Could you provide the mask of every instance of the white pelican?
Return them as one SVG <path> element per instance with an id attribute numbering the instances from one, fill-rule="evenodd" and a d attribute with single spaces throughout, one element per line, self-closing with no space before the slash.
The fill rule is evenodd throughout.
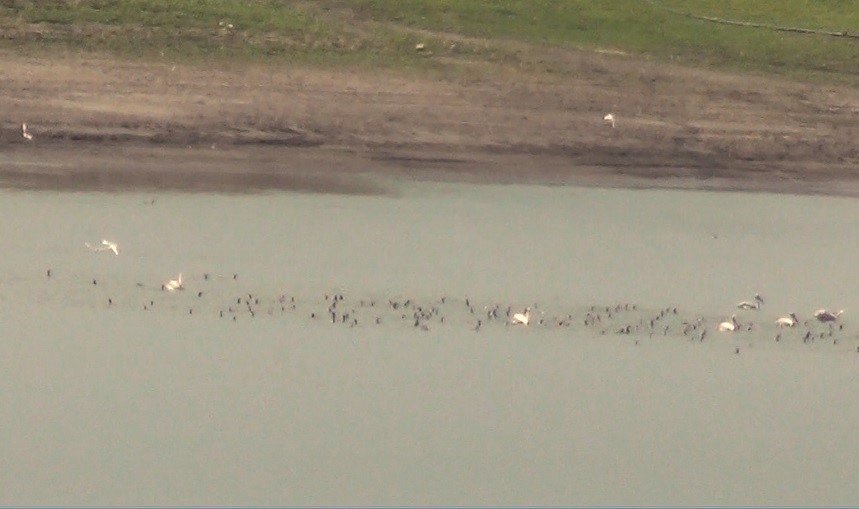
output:
<path id="1" fill-rule="evenodd" d="M 764 302 L 762 298 L 759 294 L 755 294 L 753 301 L 743 301 L 738 303 L 736 308 L 749 310 L 750 309 L 759 309 Z"/>
<path id="2" fill-rule="evenodd" d="M 184 287 L 182 279 L 182 274 L 180 273 L 177 279 L 171 280 L 164 284 L 164 288 L 168 291 L 184 290 Z"/>
<path id="3" fill-rule="evenodd" d="M 101 241 L 102 246 L 94 246 L 85 241 L 86 247 L 93 251 L 113 251 L 115 255 L 118 255 L 118 245 L 105 239 Z"/>
<path id="4" fill-rule="evenodd" d="M 528 325 L 530 321 L 531 317 L 531 312 L 530 307 L 525 309 L 524 313 L 515 313 L 512 317 L 510 323 L 513 324 L 517 324 Z"/>
<path id="5" fill-rule="evenodd" d="M 609 113 L 604 116 L 604 120 L 611 124 L 612 128 L 615 128 L 616 124 L 615 116 L 611 113 Z"/>
<path id="6" fill-rule="evenodd" d="M 718 329 L 719 331 L 724 332 L 728 331 L 732 332 L 738 330 L 740 327 L 740 325 L 736 318 L 736 315 L 732 315 L 731 321 L 726 321 L 719 324 Z"/>
<path id="7" fill-rule="evenodd" d="M 28 131 L 27 125 L 26 123 L 22 123 L 22 135 L 26 140 L 31 141 L 33 138 L 32 134 Z"/>
<path id="8" fill-rule="evenodd" d="M 837 312 L 838 313 L 833 313 L 825 309 L 820 309 L 814 312 L 814 317 L 818 319 L 821 322 L 835 322 L 844 311 L 843 309 Z"/>
<path id="9" fill-rule="evenodd" d="M 799 322 L 797 317 L 796 317 L 795 313 L 790 313 L 789 315 L 778 318 L 775 322 L 776 325 L 780 327 L 793 327 Z"/>

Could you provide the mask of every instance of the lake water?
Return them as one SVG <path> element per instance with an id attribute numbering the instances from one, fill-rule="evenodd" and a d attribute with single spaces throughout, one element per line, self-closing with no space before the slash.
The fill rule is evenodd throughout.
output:
<path id="1" fill-rule="evenodd" d="M 390 195 L 118 193 L 0 190 L 0 384 L 0 504 L 79 505 L 400 505 L 706 504 L 847 505 L 859 503 L 859 397 L 859 337 L 851 316 L 859 309 L 859 209 L 854 199 L 782 195 L 392 182 Z M 819 307 L 846 310 L 837 329 L 814 323 L 776 334 L 774 318 L 795 311 L 803 322 Z M 719 334 L 714 325 L 734 313 L 753 330 Z M 531 306 L 534 318 L 528 327 L 506 325 L 506 310 L 520 311 Z M 84 242 L 117 241 L 121 255 L 90 252 Z M 760 311 L 739 311 L 734 304 L 759 292 L 766 302 Z M 182 272 L 186 290 L 162 292 L 161 284 Z M 705 325 L 687 335 L 681 329 L 701 317 Z M 588 313 L 601 314 L 598 325 L 584 325 Z M 429 316 L 413 324 L 418 307 Z M 631 334 L 616 333 L 626 324 L 635 328 Z M 668 308 L 653 328 L 648 321 Z M 498 305 L 499 319 L 486 315 Z"/>

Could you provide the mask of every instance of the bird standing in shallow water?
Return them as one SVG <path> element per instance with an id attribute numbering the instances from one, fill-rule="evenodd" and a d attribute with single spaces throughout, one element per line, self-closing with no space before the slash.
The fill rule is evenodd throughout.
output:
<path id="1" fill-rule="evenodd" d="M 736 314 L 731 317 L 731 321 L 726 321 L 719 324 L 718 330 L 722 332 L 732 332 L 738 330 L 740 327 L 740 325 L 736 318 Z"/>
<path id="2" fill-rule="evenodd" d="M 751 309 L 759 309 L 764 302 L 762 298 L 759 294 L 755 294 L 754 301 L 743 301 L 737 304 L 737 308 L 742 309 L 750 310 Z"/>
<path id="3" fill-rule="evenodd" d="M 814 316 L 818 321 L 823 322 L 832 322 L 837 321 L 840 315 L 844 313 L 843 309 L 835 313 L 830 312 L 825 309 L 820 309 L 814 312 Z"/>
<path id="4" fill-rule="evenodd" d="M 789 314 L 789 315 L 778 318 L 775 322 L 776 325 L 780 327 L 793 327 L 799 322 L 794 312 Z"/>
<path id="5" fill-rule="evenodd" d="M 182 278 L 182 274 L 180 273 L 177 279 L 171 280 L 169 281 L 163 286 L 165 290 L 169 291 L 184 290 L 184 287 Z"/>
<path id="6" fill-rule="evenodd" d="M 513 324 L 517 324 L 528 325 L 530 321 L 531 315 L 531 310 L 528 306 L 523 313 L 517 313 L 512 316 L 510 323 Z"/>

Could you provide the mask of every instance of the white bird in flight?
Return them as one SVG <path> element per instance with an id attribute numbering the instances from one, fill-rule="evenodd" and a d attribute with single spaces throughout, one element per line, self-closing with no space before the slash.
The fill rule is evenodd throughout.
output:
<path id="1" fill-rule="evenodd" d="M 162 287 L 168 291 L 184 290 L 184 287 L 182 279 L 182 274 L 180 273 L 177 279 L 171 280 L 164 284 Z"/>
<path id="2" fill-rule="evenodd" d="M 775 322 L 776 325 L 780 327 L 794 327 L 799 321 L 794 312 L 789 314 L 789 315 L 778 318 Z"/>
<path id="3" fill-rule="evenodd" d="M 615 118 L 613 114 L 609 113 L 604 116 L 604 120 L 610 123 L 613 129 L 616 125 L 615 122 Z"/>
<path id="4" fill-rule="evenodd" d="M 837 320 L 844 311 L 843 309 L 837 312 L 838 313 L 833 313 L 825 309 L 820 309 L 814 312 L 814 317 L 816 318 L 821 322 L 833 322 Z"/>
<path id="5" fill-rule="evenodd" d="M 719 324 L 718 329 L 719 331 L 724 332 L 728 331 L 732 332 L 738 330 L 740 327 L 740 325 L 736 318 L 736 314 L 731 317 L 731 321 L 726 321 Z"/>
<path id="6" fill-rule="evenodd" d="M 33 138 L 32 134 L 28 131 L 27 125 L 26 123 L 22 123 L 22 135 L 26 140 L 31 141 Z"/>
<path id="7" fill-rule="evenodd" d="M 101 246 L 94 246 L 85 241 L 86 247 L 92 251 L 97 251 L 95 252 L 104 251 L 113 251 L 115 255 L 118 255 L 118 245 L 105 239 L 101 241 Z"/>
<path id="8" fill-rule="evenodd" d="M 524 313 L 516 313 L 512 316 L 510 324 L 517 324 L 528 325 L 530 321 L 531 316 L 531 312 L 530 307 L 525 309 Z"/>

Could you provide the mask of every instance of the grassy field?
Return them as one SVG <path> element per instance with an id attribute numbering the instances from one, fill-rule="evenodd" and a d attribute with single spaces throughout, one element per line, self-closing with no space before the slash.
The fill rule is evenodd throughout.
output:
<path id="1" fill-rule="evenodd" d="M 71 0 L 55 2 L 0 0 L 0 27 L 5 35 L 2 45 L 24 51 L 56 48 L 115 52 L 123 55 L 177 59 L 221 58 L 296 62 L 327 66 L 381 66 L 397 69 L 436 69 L 485 61 L 505 64 L 536 71 L 564 72 L 539 59 L 539 48 L 547 45 L 565 48 L 606 49 L 641 54 L 651 58 L 689 65 L 756 73 L 772 73 L 797 79 L 852 84 L 859 84 L 859 40 L 708 23 L 678 14 L 685 13 L 837 31 L 859 32 L 859 3 L 855 0 L 565 0 L 503 0 L 493 1 L 437 0 L 374 0 L 295 2 L 267 0 L 170 0 Z M 525 51 L 511 42 L 532 44 L 536 51 Z M 417 43 L 426 44 L 422 52 L 415 49 Z"/>

